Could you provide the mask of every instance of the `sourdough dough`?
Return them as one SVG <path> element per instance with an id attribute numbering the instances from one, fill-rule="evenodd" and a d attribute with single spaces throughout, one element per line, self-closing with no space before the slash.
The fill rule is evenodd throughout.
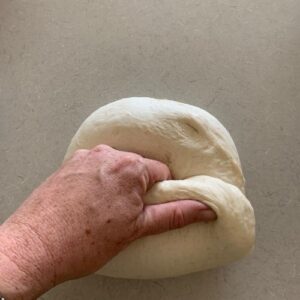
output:
<path id="1" fill-rule="evenodd" d="M 227 131 L 218 120 L 207 112 L 195 106 L 169 100 L 160 100 L 148 98 L 127 98 L 109 104 L 100 108 L 89 116 L 83 123 L 73 138 L 66 154 L 65 159 L 69 157 L 78 149 L 82 148 L 89 149 L 99 144 L 106 144 L 116 149 L 134 152 L 146 157 L 158 160 L 167 164 L 176 180 L 159 182 L 149 191 L 144 200 L 148 204 L 166 202 L 179 199 L 191 199 L 200 200 L 208 205 L 216 212 L 218 218 L 215 222 L 193 224 L 186 227 L 161 234 L 146 237 L 134 242 L 101 269 L 97 273 L 114 277 L 135 278 L 153 278 L 172 277 L 219 266 L 240 258 L 248 253 L 254 245 L 255 225 L 254 213 L 251 205 L 244 194 L 244 187 L 245 183 L 237 151 L 232 139 Z"/>

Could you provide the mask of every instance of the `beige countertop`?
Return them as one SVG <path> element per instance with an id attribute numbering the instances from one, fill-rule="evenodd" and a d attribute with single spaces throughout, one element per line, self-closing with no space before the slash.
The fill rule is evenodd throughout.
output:
<path id="1" fill-rule="evenodd" d="M 0 221 L 4 221 L 36 186 L 59 166 L 71 137 L 87 115 L 105 103 L 124 97 L 143 96 L 172 99 L 200 106 L 215 115 L 230 131 L 237 145 L 247 181 L 247 194 L 255 209 L 257 224 L 256 248 L 251 256 L 222 268 L 172 279 L 142 281 L 114 279 L 97 276 L 92 276 L 63 284 L 45 295 L 40 299 L 92 299 L 113 300 L 117 299 L 144 300 L 206 299 L 213 300 L 280 299 L 299 300 L 300 288 L 299 268 L 300 254 L 300 194 L 299 190 L 300 176 L 300 68 L 300 2 L 291 0 L 217 1 L 142 0 L 138 1 L 87 1 L 58 0 L 46 1 L 0 1 L 0 165 Z"/>

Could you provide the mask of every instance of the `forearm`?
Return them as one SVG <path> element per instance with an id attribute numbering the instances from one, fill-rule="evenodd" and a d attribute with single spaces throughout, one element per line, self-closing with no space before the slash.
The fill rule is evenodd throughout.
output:
<path id="1" fill-rule="evenodd" d="M 0 293 L 8 300 L 21 299 L 26 300 L 35 299 L 40 295 L 53 286 L 55 282 L 51 282 L 52 272 L 48 256 L 41 242 L 27 229 L 25 225 L 7 222 L 0 226 Z"/>

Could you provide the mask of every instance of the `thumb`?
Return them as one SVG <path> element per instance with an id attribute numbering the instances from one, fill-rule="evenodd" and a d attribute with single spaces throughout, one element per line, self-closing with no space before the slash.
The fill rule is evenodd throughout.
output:
<path id="1" fill-rule="evenodd" d="M 216 219 L 217 217 L 214 211 L 206 205 L 198 201 L 192 200 L 179 200 L 175 201 L 161 204 L 151 205 L 146 205 L 143 212 L 140 216 L 138 220 L 141 236 L 161 233 L 169 230 L 174 229 L 180 228 L 195 222 L 204 221 L 211 221 Z"/>

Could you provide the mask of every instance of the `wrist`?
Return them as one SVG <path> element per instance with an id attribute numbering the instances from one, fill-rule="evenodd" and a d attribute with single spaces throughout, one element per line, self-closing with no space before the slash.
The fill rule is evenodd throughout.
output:
<path id="1" fill-rule="evenodd" d="M 53 274 L 47 253 L 45 251 L 41 242 L 28 229 L 24 224 L 18 224 L 10 222 L 7 222 L 0 226 L 0 292 L 8 299 L 25 299 L 23 300 L 35 299 L 40 295 L 55 285 L 50 276 L 49 275 Z"/>

